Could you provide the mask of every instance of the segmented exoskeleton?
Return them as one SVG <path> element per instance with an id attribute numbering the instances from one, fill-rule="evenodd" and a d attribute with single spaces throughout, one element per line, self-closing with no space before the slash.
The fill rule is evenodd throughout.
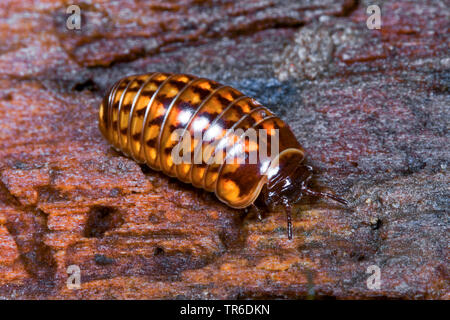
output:
<path id="1" fill-rule="evenodd" d="M 99 115 L 99 126 L 102 133 L 113 146 L 139 163 L 144 163 L 153 169 L 161 171 L 182 181 L 215 193 L 218 198 L 232 208 L 245 208 L 253 205 L 258 197 L 270 210 L 280 204 L 286 207 L 288 222 L 288 237 L 292 238 L 291 205 L 305 194 L 329 197 L 343 203 L 346 201 L 333 195 L 310 190 L 307 185 L 313 170 L 304 164 L 304 151 L 290 129 L 282 120 L 256 101 L 233 88 L 207 79 L 185 74 L 152 73 L 123 78 L 112 86 L 101 105 Z M 244 146 L 239 152 L 243 159 L 249 159 L 252 150 L 264 148 L 269 151 L 276 135 L 278 152 L 266 158 L 258 157 L 256 164 L 249 161 L 239 162 L 233 161 L 208 161 L 220 155 L 223 160 L 230 158 L 229 151 L 235 143 Z M 180 140 L 189 136 L 187 147 L 190 161 L 180 161 L 172 156 L 179 154 Z M 252 128 L 257 136 L 256 144 L 247 141 L 243 135 Z M 201 160 L 195 162 L 195 152 L 200 148 Z"/>

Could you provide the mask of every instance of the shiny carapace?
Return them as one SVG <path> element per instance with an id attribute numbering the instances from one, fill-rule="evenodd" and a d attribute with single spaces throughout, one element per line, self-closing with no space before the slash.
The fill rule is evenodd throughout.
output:
<path id="1" fill-rule="evenodd" d="M 116 148 L 139 163 L 144 163 L 153 169 L 216 194 L 217 198 L 233 208 L 241 208 L 254 207 L 259 212 L 258 207 L 264 206 L 269 210 L 273 210 L 278 206 L 283 206 L 286 212 L 288 227 L 288 236 L 292 239 L 291 206 L 305 194 L 328 197 L 345 204 L 346 201 L 333 195 L 310 190 L 307 184 L 312 175 L 312 168 L 304 164 L 304 151 L 288 126 L 268 109 L 236 89 L 207 79 L 185 74 L 150 73 L 148 74 L 125 77 L 113 85 L 101 104 L 99 114 L 99 127 L 105 138 Z M 251 150 L 268 150 L 266 158 L 258 157 L 256 161 L 227 161 L 230 157 L 230 147 L 240 143 L 244 147 L 239 151 L 241 158 L 248 160 Z M 173 156 L 179 154 L 180 141 L 186 136 L 190 138 L 187 148 L 190 152 L 188 158 L 185 153 L 181 162 Z M 257 142 L 253 143 L 244 137 L 247 130 L 254 130 L 257 136 Z M 195 161 L 195 150 L 201 150 L 201 161 Z M 219 154 L 224 161 L 207 161 Z M 277 153 L 271 155 L 272 145 L 277 142 Z M 262 137 L 261 132 L 269 133 Z"/>

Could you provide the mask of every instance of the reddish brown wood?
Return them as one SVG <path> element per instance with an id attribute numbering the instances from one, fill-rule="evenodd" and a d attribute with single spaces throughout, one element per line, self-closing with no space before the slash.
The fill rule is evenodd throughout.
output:
<path id="1" fill-rule="evenodd" d="M 169 5 L 141 5 L 133 1 L 123 1 L 120 8 L 103 1 L 95 5 L 81 4 L 85 24 L 80 31 L 65 30 L 65 8 L 62 1 L 0 1 L 0 298 L 68 298 L 83 299 L 106 298 L 305 298 L 312 294 L 314 298 L 449 298 L 448 273 L 448 124 L 448 11 L 443 1 L 396 1 L 382 5 L 382 30 L 367 30 L 365 7 L 349 1 L 328 2 L 274 1 L 215 2 L 215 7 L 206 2 L 179 1 Z M 316 189 L 331 188 L 351 201 L 350 209 L 311 197 L 302 201 L 292 217 L 296 238 L 286 242 L 285 215 L 280 211 L 270 213 L 261 221 L 228 208 L 212 196 L 142 167 L 112 150 L 97 128 L 97 109 L 107 88 L 119 77 L 153 71 L 197 74 L 232 85 L 270 108 L 288 122 L 310 157 L 308 162 L 316 168 Z M 73 291 L 66 287 L 67 269 L 72 264 L 82 269 L 82 289 Z M 370 264 L 381 267 L 381 289 L 369 290 L 366 284 Z"/>

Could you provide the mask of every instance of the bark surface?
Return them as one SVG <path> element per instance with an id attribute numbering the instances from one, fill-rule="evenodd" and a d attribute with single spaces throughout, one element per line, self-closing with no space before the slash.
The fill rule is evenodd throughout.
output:
<path id="1" fill-rule="evenodd" d="M 366 9 L 373 1 L 332 0 L 164 1 L 81 1 L 81 30 L 67 30 L 67 1 L 1 0 L 0 11 L 0 297 L 8 299 L 125 299 L 221 298 L 232 299 L 259 298 L 420 298 L 449 299 L 449 151 L 450 13 L 445 1 L 382 2 L 381 30 L 368 30 Z M 153 171 L 115 152 L 101 135 L 97 126 L 97 111 L 103 95 L 111 84 L 123 76 L 153 71 L 191 73 L 234 86 L 280 115 L 290 126 L 308 153 L 308 163 L 316 168 L 314 184 L 320 190 L 332 190 L 350 201 L 348 209 L 324 199 L 304 198 L 293 217 L 294 240 L 287 240 L 284 212 L 268 212 L 262 221 L 227 207 L 207 193 Z M 77 265 L 81 271 L 81 288 L 73 291 L 66 286 L 68 266 Z M 379 289 L 368 289 L 366 269 L 373 264 L 380 268 L 381 282 Z"/>

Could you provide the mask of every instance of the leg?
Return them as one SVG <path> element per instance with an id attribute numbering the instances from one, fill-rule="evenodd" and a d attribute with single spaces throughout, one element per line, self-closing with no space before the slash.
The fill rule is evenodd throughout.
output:
<path id="1" fill-rule="evenodd" d="M 292 206 L 289 204 L 287 199 L 284 199 L 283 202 L 284 203 L 287 220 L 287 225 L 288 239 L 291 240 L 292 238 L 293 231 L 291 214 L 292 212 Z"/>
<path id="2" fill-rule="evenodd" d="M 259 221 L 263 221 L 262 220 L 261 210 L 253 203 L 251 205 L 252 210 L 253 208 L 256 213 L 257 217 Z"/>
<path id="3" fill-rule="evenodd" d="M 290 240 L 292 239 L 292 235 L 293 231 L 291 217 L 291 208 L 288 208 L 287 215 L 287 221 L 288 235 L 288 239 Z"/>

